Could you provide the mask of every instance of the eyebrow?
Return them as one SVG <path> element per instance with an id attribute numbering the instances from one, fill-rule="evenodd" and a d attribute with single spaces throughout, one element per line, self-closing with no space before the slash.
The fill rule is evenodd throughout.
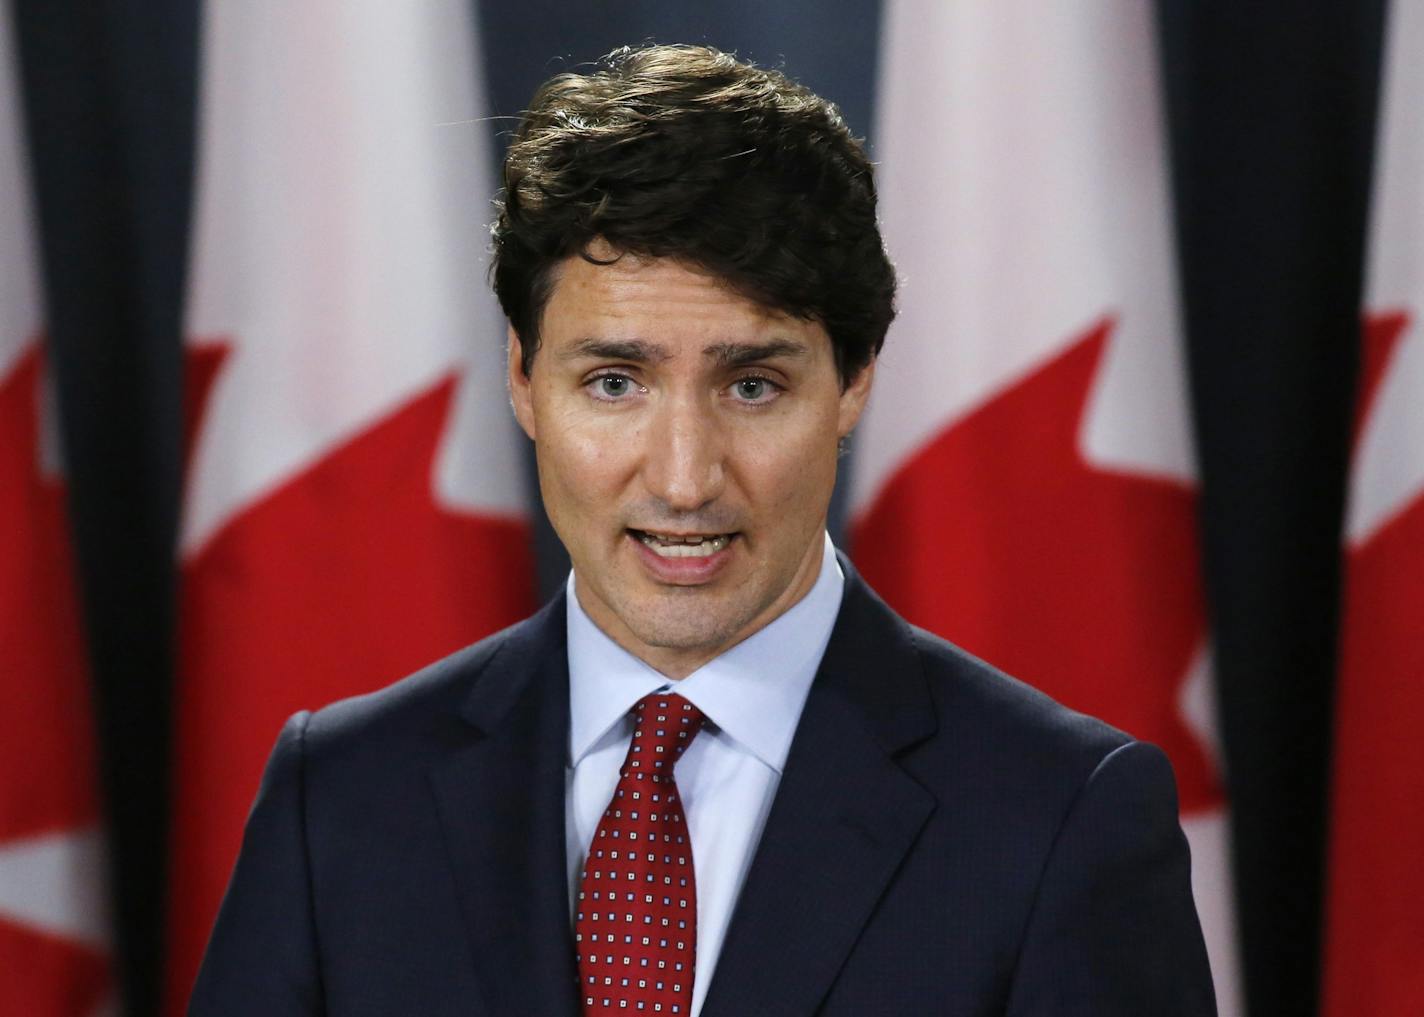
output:
<path id="1" fill-rule="evenodd" d="M 713 359 L 720 367 L 736 367 L 781 357 L 804 358 L 810 355 L 809 347 L 801 343 L 785 339 L 768 341 L 764 343 L 718 343 L 703 348 L 703 355 Z"/>
<path id="2" fill-rule="evenodd" d="M 591 338 L 580 340 L 558 354 L 560 360 L 588 358 L 621 360 L 637 363 L 663 363 L 674 356 L 665 346 L 644 340 L 616 340 Z M 780 339 L 759 343 L 745 343 L 727 342 L 712 344 L 703 348 L 702 355 L 712 360 L 720 367 L 737 367 L 781 357 L 804 358 L 810 355 L 810 348 L 804 344 L 790 340 Z"/>
<path id="3" fill-rule="evenodd" d="M 671 354 L 666 347 L 642 340 L 614 340 L 587 338 L 580 340 L 558 354 L 560 360 L 588 358 L 623 360 L 639 363 L 662 362 L 670 359 Z"/>

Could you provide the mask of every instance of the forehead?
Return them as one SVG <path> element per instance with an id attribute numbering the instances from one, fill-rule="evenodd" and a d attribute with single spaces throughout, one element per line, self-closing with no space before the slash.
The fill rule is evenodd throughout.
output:
<path id="1" fill-rule="evenodd" d="M 820 324 L 791 316 L 737 293 L 715 275 L 673 259 L 638 257 L 626 254 L 611 263 L 596 264 L 576 255 L 558 265 L 552 290 L 544 312 L 541 329 L 542 342 L 555 346 L 573 344 L 586 339 L 648 339 L 671 344 L 780 338 L 799 340 L 828 354 L 830 342 Z"/>

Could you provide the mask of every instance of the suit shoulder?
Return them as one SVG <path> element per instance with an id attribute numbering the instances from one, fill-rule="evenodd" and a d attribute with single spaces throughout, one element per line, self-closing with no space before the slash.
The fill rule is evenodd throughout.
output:
<path id="1" fill-rule="evenodd" d="M 1132 736 L 1092 716 L 1071 709 L 1030 684 L 1009 675 L 942 638 L 906 623 L 910 638 L 916 647 L 940 717 L 941 729 L 956 739 L 976 747 L 989 756 L 1011 754 L 1026 762 L 1038 761 L 1045 767 L 1066 767 L 1085 776 L 1111 753 L 1134 740 Z"/>
<path id="2" fill-rule="evenodd" d="M 558 629 L 556 636 L 562 639 L 562 619 L 553 602 L 529 618 L 463 648 L 379 690 L 333 702 L 318 709 L 311 715 L 306 738 L 309 753 L 328 751 L 344 745 L 378 743 L 386 738 L 413 735 L 423 738 L 431 735 L 432 725 L 456 722 L 460 706 L 481 682 L 495 680 L 518 669 L 493 666 L 511 657 L 526 657 L 531 646 L 548 642 L 551 625 Z"/>

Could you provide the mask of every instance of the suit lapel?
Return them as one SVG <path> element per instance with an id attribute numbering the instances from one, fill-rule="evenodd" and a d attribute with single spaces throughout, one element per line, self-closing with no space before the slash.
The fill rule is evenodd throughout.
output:
<path id="1" fill-rule="evenodd" d="M 933 796 L 898 766 L 894 755 L 934 733 L 936 721 L 923 675 L 907 629 L 841 559 L 847 579 L 841 611 L 824 659 L 805 706 L 769 818 L 735 910 L 702 1013 L 703 1017 L 736 1017 L 751 1012 L 798 1017 L 814 1013 L 935 804 Z"/>
<path id="2" fill-rule="evenodd" d="M 568 684 L 564 603 L 562 595 L 508 637 L 480 674 L 462 712 L 470 724 L 470 737 L 430 774 L 477 973 L 489 1016 L 571 1017 L 579 1012 L 574 991 L 576 977 L 565 868 L 564 811 L 568 718 Z"/>

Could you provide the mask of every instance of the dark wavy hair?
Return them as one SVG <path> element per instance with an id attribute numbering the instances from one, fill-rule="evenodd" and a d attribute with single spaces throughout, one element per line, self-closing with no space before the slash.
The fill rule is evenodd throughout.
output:
<path id="1" fill-rule="evenodd" d="M 587 247 L 599 237 L 620 254 L 677 259 L 714 274 L 735 291 L 767 307 L 823 324 L 830 337 L 843 387 L 879 352 L 894 312 L 895 277 L 878 230 L 872 165 L 835 106 L 774 70 L 761 69 L 709 48 L 692 46 L 621 47 L 601 60 L 592 74 L 559 74 L 538 89 L 508 151 L 493 232 L 493 285 L 505 313 L 523 345 L 523 371 L 529 374 L 539 342 L 539 326 L 559 262 L 576 253 L 597 264 Z"/>

